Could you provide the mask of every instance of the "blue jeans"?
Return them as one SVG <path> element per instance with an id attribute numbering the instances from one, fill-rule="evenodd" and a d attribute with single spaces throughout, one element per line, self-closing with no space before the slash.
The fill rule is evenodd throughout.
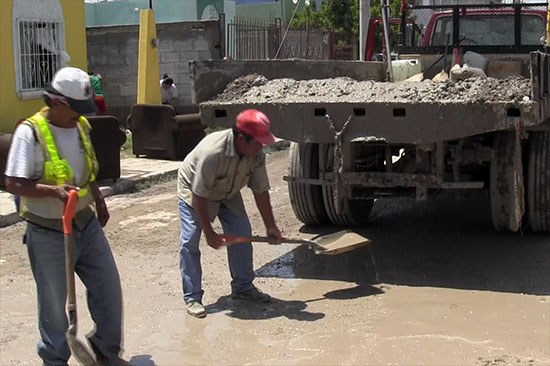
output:
<path id="1" fill-rule="evenodd" d="M 202 302 L 203 290 L 201 285 L 202 275 L 199 244 L 202 228 L 194 209 L 178 197 L 181 229 L 180 240 L 180 268 L 185 302 L 194 301 Z M 229 267 L 232 279 L 231 283 L 232 293 L 244 292 L 252 289 L 255 276 L 253 269 L 252 252 L 252 245 L 248 243 L 238 243 L 227 247 Z M 221 204 L 218 217 L 222 225 L 224 233 L 250 237 L 251 231 L 250 223 L 246 215 L 240 216 L 231 211 L 226 205 Z"/>
<path id="2" fill-rule="evenodd" d="M 73 226 L 73 233 L 75 241 L 74 254 L 75 271 L 86 287 L 88 307 L 97 330 L 87 338 L 96 352 L 107 358 L 117 357 L 121 351 L 122 299 L 119 275 L 109 246 L 98 220 L 94 216 L 82 231 Z M 64 234 L 29 223 L 27 227 L 27 245 L 30 262 L 37 288 L 39 328 L 41 339 L 38 343 L 38 354 L 46 365 L 66 365 L 71 353 L 65 336 L 68 326 L 68 321 L 65 309 L 67 294 L 65 267 Z M 78 310 L 82 311 L 82 306 L 77 306 Z"/>

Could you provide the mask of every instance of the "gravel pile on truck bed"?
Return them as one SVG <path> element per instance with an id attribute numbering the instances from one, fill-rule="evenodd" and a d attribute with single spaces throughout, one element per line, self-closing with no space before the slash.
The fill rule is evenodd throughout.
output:
<path id="1" fill-rule="evenodd" d="M 210 105 L 230 103 L 237 104 L 257 104 L 268 103 L 283 104 L 306 103 L 430 103 L 443 104 L 447 103 L 456 104 L 484 103 L 529 104 L 531 100 L 531 80 L 520 76 L 509 77 L 505 79 L 485 78 L 472 78 L 460 81 L 449 80 L 441 82 L 427 80 L 420 82 L 401 82 L 397 83 L 366 81 L 357 81 L 351 78 L 343 77 L 329 79 L 297 80 L 286 78 L 270 80 L 261 75 L 251 74 L 239 78 L 228 84 L 224 92 L 213 99 L 203 104 Z"/>

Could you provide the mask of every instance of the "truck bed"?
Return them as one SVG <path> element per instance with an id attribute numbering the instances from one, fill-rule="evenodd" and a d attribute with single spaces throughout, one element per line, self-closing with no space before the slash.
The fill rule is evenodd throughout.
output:
<path id="1" fill-rule="evenodd" d="M 346 121 L 350 120 L 343 141 L 382 141 L 390 143 L 428 143 L 471 136 L 494 131 L 514 128 L 519 124 L 527 128 L 539 125 L 547 119 L 547 97 L 540 97 L 540 84 L 549 80 L 540 77 L 540 66 L 535 66 L 534 78 L 536 85 L 529 79 L 518 77 L 503 79 L 471 79 L 464 81 L 383 83 L 384 70 L 370 73 L 368 80 L 359 76 L 369 74 L 357 72 L 350 78 L 342 70 L 331 78 L 326 77 L 327 71 L 331 71 L 330 62 L 293 61 L 293 65 L 280 66 L 283 61 L 231 61 L 241 69 L 231 75 L 223 92 L 207 94 L 199 77 L 194 80 L 203 86 L 201 99 L 209 99 L 200 104 L 201 118 L 204 124 L 231 126 L 237 114 L 245 108 L 256 108 L 262 110 L 270 117 L 273 131 L 277 136 L 297 142 L 309 142 L 328 143 L 334 141 L 334 134 L 329 127 L 332 122 L 337 131 L 341 129 Z M 192 65 L 192 75 L 197 76 L 211 75 L 218 67 L 227 71 L 226 61 L 209 61 L 205 66 L 199 61 Z M 368 67 L 370 63 L 348 63 L 348 72 L 359 65 Z M 307 69 L 308 73 L 298 71 L 298 78 L 288 76 L 300 69 Z M 256 71 L 272 70 L 272 75 L 264 75 Z M 346 63 L 332 61 L 333 65 Z"/>

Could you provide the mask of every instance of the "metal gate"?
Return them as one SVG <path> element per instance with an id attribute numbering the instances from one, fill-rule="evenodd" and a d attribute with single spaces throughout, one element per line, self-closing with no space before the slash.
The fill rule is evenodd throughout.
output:
<path id="1" fill-rule="evenodd" d="M 234 59 L 288 59 L 325 60 L 329 59 L 352 60 L 356 52 L 355 38 L 351 35 L 315 29 L 290 29 L 286 32 L 287 26 L 281 23 L 280 19 L 270 22 L 253 19 L 237 18 L 232 22 L 228 24 L 227 35 L 227 56 Z"/>

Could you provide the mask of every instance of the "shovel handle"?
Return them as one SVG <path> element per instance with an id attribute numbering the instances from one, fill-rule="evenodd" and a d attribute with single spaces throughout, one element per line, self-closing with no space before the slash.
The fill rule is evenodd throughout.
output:
<path id="1" fill-rule="evenodd" d="M 289 239 L 283 239 L 279 241 L 276 239 L 272 237 L 264 236 L 254 236 L 250 237 L 242 236 L 237 236 L 232 238 L 225 241 L 223 245 L 227 246 L 230 245 L 243 242 L 262 242 L 274 244 L 279 242 L 292 243 L 302 243 L 302 241 L 300 240 L 295 240 L 289 241 Z"/>
<path id="2" fill-rule="evenodd" d="M 302 244 L 307 243 L 307 240 L 300 239 L 286 238 L 282 238 L 279 240 L 273 237 L 265 236 L 253 236 L 249 238 L 249 241 L 254 242 L 264 242 L 273 244 L 276 243 Z"/>
<path id="3" fill-rule="evenodd" d="M 65 204 L 62 218 L 63 228 L 65 234 L 72 234 L 72 221 L 75 214 L 76 207 L 78 199 L 78 194 L 76 190 L 70 190 L 68 194 L 68 198 Z"/>

